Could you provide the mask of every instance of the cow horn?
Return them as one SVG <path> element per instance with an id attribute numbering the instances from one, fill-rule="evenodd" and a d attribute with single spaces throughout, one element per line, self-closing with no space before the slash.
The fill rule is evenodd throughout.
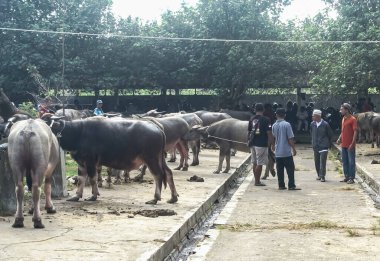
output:
<path id="1" fill-rule="evenodd" d="M 58 116 L 54 115 L 50 118 L 54 121 L 55 120 L 59 120 L 65 118 L 65 116 Z"/>

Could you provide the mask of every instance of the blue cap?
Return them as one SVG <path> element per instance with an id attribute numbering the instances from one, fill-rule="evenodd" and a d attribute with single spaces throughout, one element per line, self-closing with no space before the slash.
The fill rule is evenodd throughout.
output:
<path id="1" fill-rule="evenodd" d="M 97 100 L 96 102 L 97 104 L 100 103 L 102 104 L 103 103 L 102 100 Z"/>

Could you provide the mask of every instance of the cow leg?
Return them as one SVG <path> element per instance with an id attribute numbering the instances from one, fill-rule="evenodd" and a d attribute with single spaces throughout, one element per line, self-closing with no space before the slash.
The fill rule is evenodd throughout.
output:
<path id="1" fill-rule="evenodd" d="M 23 177 L 21 169 L 16 171 L 14 170 L 13 174 L 16 182 L 15 190 L 17 202 L 17 207 L 15 216 L 15 220 L 12 226 L 12 227 L 16 228 L 20 228 L 24 227 L 23 207 L 24 189 L 22 178 Z"/>
<path id="2" fill-rule="evenodd" d="M 212 173 L 217 174 L 219 174 L 222 169 L 222 165 L 225 157 L 226 156 L 224 150 L 223 152 L 221 148 L 219 154 L 219 164 L 217 170 L 216 170 Z"/>
<path id="3" fill-rule="evenodd" d="M 92 164 L 91 163 L 87 164 L 87 172 L 90 178 L 90 182 L 92 189 L 92 196 L 84 200 L 89 201 L 95 201 L 97 200 L 97 196 L 100 195 L 99 193 L 97 181 L 97 171 L 96 164 Z"/>
<path id="4" fill-rule="evenodd" d="M 45 210 L 48 212 L 46 213 L 52 214 L 56 213 L 56 209 L 54 207 L 51 197 L 51 184 L 52 182 L 51 171 L 50 174 L 46 175 L 45 179 L 44 190 L 46 201 L 45 206 Z"/>
<path id="5" fill-rule="evenodd" d="M 148 165 L 144 164 L 141 169 L 140 175 L 139 173 L 136 177 L 135 175 L 134 181 L 137 182 L 143 182 L 143 178 L 146 172 L 147 166 Z"/>
<path id="6" fill-rule="evenodd" d="M 168 203 L 172 204 L 178 201 L 178 194 L 176 190 L 173 178 L 173 176 L 172 172 L 168 166 L 167 166 L 164 161 L 164 164 L 163 168 L 165 173 L 163 174 L 166 175 L 166 180 L 169 185 L 170 191 L 171 189 L 171 199 L 167 201 Z"/>
<path id="7" fill-rule="evenodd" d="M 83 197 L 83 193 L 84 187 L 87 177 L 87 171 L 85 167 L 80 165 L 78 165 L 78 179 L 76 195 L 66 200 L 69 201 L 75 202 L 79 201 L 79 199 Z"/>
<path id="8" fill-rule="evenodd" d="M 179 151 L 180 155 L 180 165 L 174 170 L 178 170 L 182 169 L 183 171 L 187 171 L 188 169 L 188 149 L 187 142 L 181 140 L 177 143 L 176 147 Z"/>
<path id="9" fill-rule="evenodd" d="M 200 140 L 196 140 L 198 141 L 191 141 L 190 143 L 193 155 L 193 160 L 191 164 L 191 166 L 194 166 L 199 165 L 199 161 L 200 145 Z"/>
<path id="10" fill-rule="evenodd" d="M 130 174 L 128 170 L 126 170 L 128 169 L 124 170 L 124 181 L 125 183 L 129 183 L 131 179 L 130 178 Z"/>
<path id="11" fill-rule="evenodd" d="M 222 172 L 224 173 L 228 173 L 230 169 L 230 161 L 231 155 L 230 151 L 231 153 L 230 149 L 226 154 L 226 169 Z"/>
<path id="12" fill-rule="evenodd" d="M 40 169 L 42 168 L 37 168 L 31 173 L 32 175 L 32 197 L 33 201 L 34 209 L 32 220 L 34 224 L 34 228 L 42 228 L 46 227 L 42 224 L 41 218 L 40 205 L 40 200 L 41 186 L 43 178 L 43 174 L 44 172 Z"/>
<path id="13" fill-rule="evenodd" d="M 176 160 L 176 149 L 174 148 L 170 150 L 169 149 L 169 153 L 171 157 L 170 158 L 168 161 L 169 162 L 175 162 Z"/>
<path id="14" fill-rule="evenodd" d="M 150 204 L 153 205 L 157 204 L 157 202 L 161 200 L 161 197 L 162 185 L 164 181 L 164 174 L 165 176 L 163 169 L 158 162 L 151 159 L 149 159 L 144 166 L 146 165 L 149 169 L 153 176 L 155 181 L 155 188 L 154 199 L 151 200 L 146 202 L 146 204 Z M 165 162 L 165 160 L 162 156 L 162 161 Z M 166 187 L 166 182 L 165 185 Z"/>
<path id="15" fill-rule="evenodd" d="M 102 180 L 103 182 L 101 171 L 102 173 L 102 166 L 100 165 L 99 164 L 96 168 L 97 175 L 98 179 L 98 187 L 102 187 Z M 108 179 L 107 182 L 110 187 L 111 182 L 108 182 Z"/>

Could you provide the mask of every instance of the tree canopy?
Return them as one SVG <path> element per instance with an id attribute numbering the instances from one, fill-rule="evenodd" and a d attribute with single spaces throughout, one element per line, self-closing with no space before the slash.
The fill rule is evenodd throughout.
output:
<path id="1" fill-rule="evenodd" d="M 7 93 L 20 94 L 27 92 L 40 93 L 50 89 L 89 90 L 112 89 L 116 95 L 121 89 L 170 89 L 199 88 L 215 90 L 227 103 L 234 104 L 251 89 L 307 87 L 316 92 L 331 93 L 367 93 L 369 88 L 380 88 L 380 50 L 379 46 L 380 34 L 380 2 L 376 0 L 325 0 L 330 9 L 336 10 L 337 16 L 332 18 L 323 12 L 302 21 L 281 21 L 280 16 L 285 6 L 290 4 L 292 0 L 233 0 L 200 0 L 194 7 L 183 4 L 179 12 L 166 11 L 160 21 L 144 22 L 137 18 L 118 18 L 111 12 L 112 0 L 64 0 L 60 1 L 38 0 L 25 0 L 21 1 L 3 0 L 0 4 L 0 27 L 62 32 L 86 33 L 82 34 L 54 34 L 50 33 L 0 30 L 0 85 Z M 241 40 L 262 40 L 262 42 L 198 41 L 117 37 L 114 35 L 180 38 Z M 264 42 L 271 41 L 311 41 L 307 42 Z"/>

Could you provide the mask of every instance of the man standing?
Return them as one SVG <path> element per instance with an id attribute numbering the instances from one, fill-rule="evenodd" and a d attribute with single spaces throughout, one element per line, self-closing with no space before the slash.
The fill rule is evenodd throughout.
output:
<path id="1" fill-rule="evenodd" d="M 328 123 L 321 118 L 322 112 L 319 110 L 314 110 L 312 115 L 313 121 L 310 126 L 311 130 L 312 145 L 314 153 L 315 166 L 317 173 L 317 180 L 320 180 L 321 182 L 325 182 L 326 168 L 326 164 L 327 160 L 328 150 L 331 146 L 332 142 L 333 132 L 331 128 Z"/>
<path id="2" fill-rule="evenodd" d="M 271 128 L 271 123 L 269 118 L 263 116 L 264 111 L 264 107 L 262 103 L 256 103 L 255 106 L 256 115 L 251 118 L 248 125 L 249 139 L 249 146 L 251 150 L 251 158 L 253 165 L 253 171 L 255 179 L 255 186 L 265 186 L 265 184 L 260 181 L 262 170 L 262 165 L 267 165 L 268 161 L 268 144 L 269 146 L 273 143 L 273 138 Z"/>
<path id="3" fill-rule="evenodd" d="M 352 184 L 354 183 L 356 167 L 355 160 L 355 151 L 357 132 L 357 123 L 356 118 L 352 115 L 351 106 L 347 103 L 343 103 L 340 108 L 340 112 L 343 117 L 342 122 L 341 133 L 337 141 L 337 144 L 341 144 L 343 169 L 344 174 L 345 178 L 340 182 L 347 182 L 347 184 Z"/>
<path id="4" fill-rule="evenodd" d="M 273 124 L 272 130 L 275 141 L 275 145 L 272 145 L 272 150 L 275 151 L 277 172 L 279 188 L 279 190 L 285 190 L 286 188 L 284 180 L 284 168 L 286 169 L 288 177 L 288 190 L 299 190 L 301 189 L 296 187 L 295 182 L 294 173 L 295 169 L 293 157 L 296 155 L 296 150 L 294 142 L 294 136 L 291 125 L 285 119 L 286 110 L 282 108 L 277 108 L 276 113 L 277 121 Z"/>
<path id="5" fill-rule="evenodd" d="M 103 103 L 102 100 L 97 100 L 96 105 L 97 103 L 97 106 L 94 110 L 94 115 L 99 116 L 104 114 L 103 109 L 102 111 L 102 107 Z"/>

